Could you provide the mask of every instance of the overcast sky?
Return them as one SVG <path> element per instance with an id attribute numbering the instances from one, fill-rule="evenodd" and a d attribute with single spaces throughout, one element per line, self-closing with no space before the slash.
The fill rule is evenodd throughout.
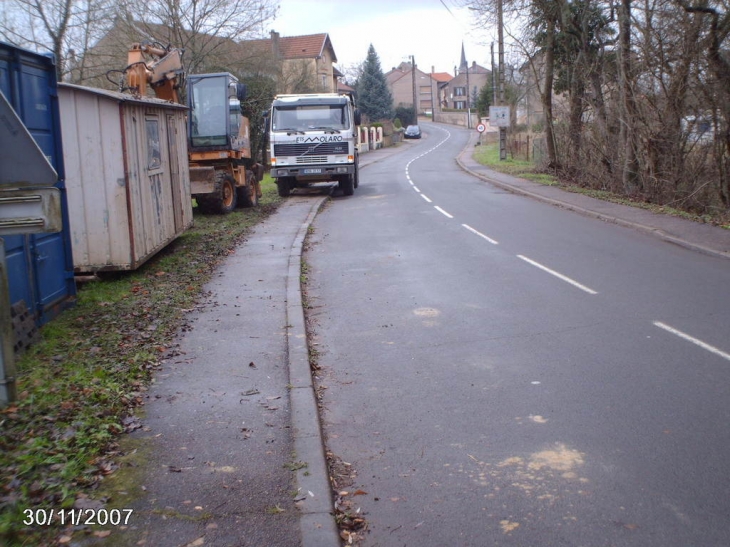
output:
<path id="1" fill-rule="evenodd" d="M 474 61 L 487 68 L 491 66 L 489 43 L 496 38 L 491 29 L 474 29 L 472 13 L 468 9 L 456 7 L 454 0 L 389 0 L 280 0 L 280 13 L 269 29 L 279 32 L 281 36 L 291 36 L 321 33 L 329 33 L 338 60 L 337 66 L 342 70 L 365 60 L 370 42 L 379 56 L 384 73 L 414 55 L 417 66 L 425 72 L 430 72 L 433 65 L 435 72 L 454 72 L 454 66 L 459 64 L 463 40 L 468 64 Z"/>

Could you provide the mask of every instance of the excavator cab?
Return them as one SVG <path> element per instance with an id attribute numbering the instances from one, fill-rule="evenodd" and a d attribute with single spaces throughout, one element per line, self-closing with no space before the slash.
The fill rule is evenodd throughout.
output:
<path id="1" fill-rule="evenodd" d="M 198 150 L 241 150 L 240 136 L 242 122 L 241 103 L 246 97 L 246 86 L 242 84 L 230 73 L 214 73 L 212 74 L 192 75 L 188 76 L 187 85 L 187 98 L 190 111 L 190 122 L 188 128 L 188 136 L 191 147 Z"/>

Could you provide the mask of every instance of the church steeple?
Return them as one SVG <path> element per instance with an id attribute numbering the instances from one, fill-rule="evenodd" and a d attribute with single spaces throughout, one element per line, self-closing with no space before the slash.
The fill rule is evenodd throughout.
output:
<path id="1" fill-rule="evenodd" d="M 468 71 L 468 65 L 465 54 L 464 44 L 462 41 L 461 58 L 459 69 L 459 73 Z"/>

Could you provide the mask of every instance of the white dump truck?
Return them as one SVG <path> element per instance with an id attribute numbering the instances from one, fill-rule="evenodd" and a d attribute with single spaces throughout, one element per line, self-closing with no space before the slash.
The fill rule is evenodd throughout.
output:
<path id="1" fill-rule="evenodd" d="M 337 181 L 344 195 L 352 195 L 359 182 L 357 136 L 360 115 L 349 94 L 321 93 L 316 94 L 278 95 L 273 100 L 269 121 L 269 138 L 271 173 L 276 182 L 280 196 L 287 197 L 294 188 L 308 186 L 317 182 Z"/>

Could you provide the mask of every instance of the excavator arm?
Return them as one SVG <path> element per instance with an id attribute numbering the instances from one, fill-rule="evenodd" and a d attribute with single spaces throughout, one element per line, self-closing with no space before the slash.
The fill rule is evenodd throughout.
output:
<path id="1" fill-rule="evenodd" d="M 130 48 L 128 52 L 128 65 L 125 71 L 127 87 L 134 93 L 142 96 L 146 95 L 148 85 L 158 98 L 177 103 L 181 102 L 178 91 L 184 70 L 182 59 L 183 50 L 170 47 L 165 48 L 153 46 L 149 44 L 135 43 Z"/>

